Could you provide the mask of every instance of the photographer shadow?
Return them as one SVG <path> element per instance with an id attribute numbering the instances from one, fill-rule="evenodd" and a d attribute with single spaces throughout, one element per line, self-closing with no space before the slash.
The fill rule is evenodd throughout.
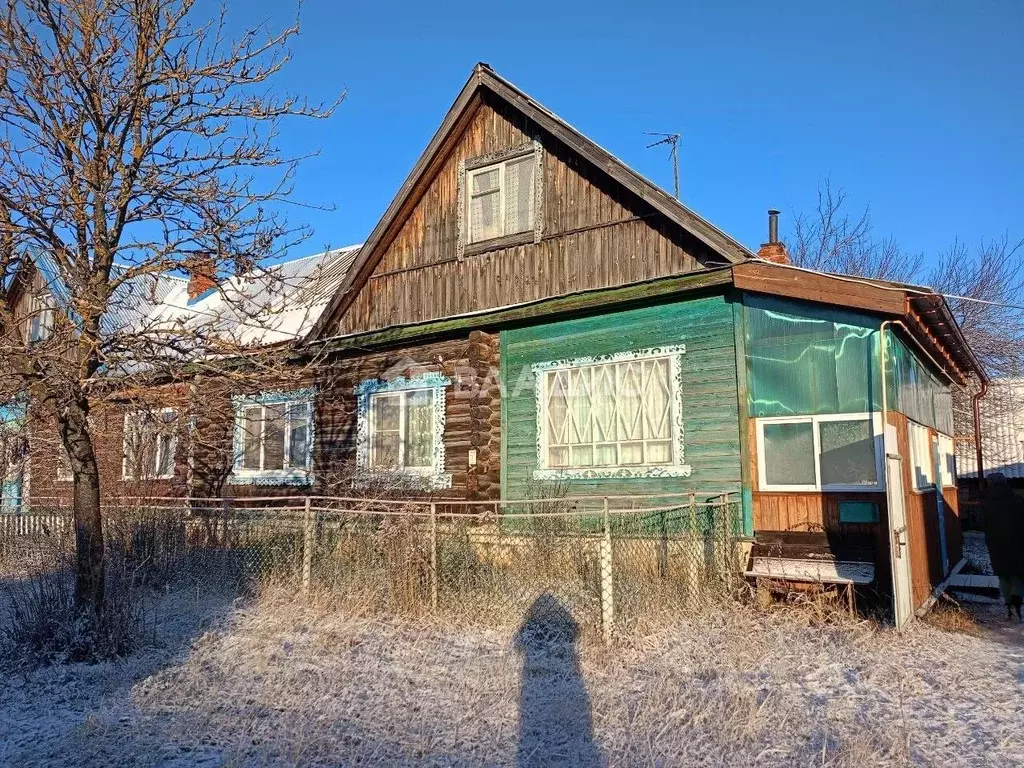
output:
<path id="1" fill-rule="evenodd" d="M 535 600 L 516 633 L 514 641 L 515 648 L 523 657 L 519 706 L 519 722 L 516 763 L 520 768 L 551 765 L 572 766 L 601 766 L 601 755 L 593 737 L 590 698 L 581 674 L 577 645 L 580 632 L 579 626 L 565 607 L 551 594 L 543 594 Z"/>

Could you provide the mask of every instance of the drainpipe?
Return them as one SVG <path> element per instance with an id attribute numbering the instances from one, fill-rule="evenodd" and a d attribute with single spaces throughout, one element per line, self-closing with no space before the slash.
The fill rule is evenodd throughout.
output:
<path id="1" fill-rule="evenodd" d="M 988 388 L 988 380 L 983 378 L 980 391 L 972 397 L 972 405 L 974 424 L 974 436 L 976 447 L 976 461 L 979 490 L 983 487 L 984 481 L 983 458 L 980 418 L 980 400 L 986 395 Z"/>

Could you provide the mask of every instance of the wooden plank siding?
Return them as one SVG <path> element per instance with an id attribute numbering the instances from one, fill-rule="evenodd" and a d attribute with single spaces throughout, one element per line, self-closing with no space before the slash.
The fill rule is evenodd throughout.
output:
<path id="1" fill-rule="evenodd" d="M 886 493 L 826 492 L 761 492 L 754 488 L 753 507 L 755 532 L 821 531 L 839 537 L 850 534 L 872 534 L 876 543 L 876 584 L 882 592 L 891 590 L 891 573 L 887 500 Z M 945 576 L 941 553 L 936 496 L 934 490 L 918 491 L 913 489 L 907 416 L 890 410 L 887 421 L 896 428 L 898 452 L 905 457 L 902 463 L 913 600 L 915 606 L 920 606 Z M 950 568 L 962 557 L 962 537 L 956 488 L 943 488 L 943 495 L 946 505 L 944 519 Z M 839 522 L 839 503 L 846 500 L 876 502 L 879 506 L 880 521 L 876 524 Z M 749 426 L 749 446 L 748 459 L 751 465 L 751 477 L 757 478 L 756 422 L 752 420 Z"/>
<path id="2" fill-rule="evenodd" d="M 955 565 L 962 556 L 962 537 L 956 488 L 943 488 L 944 510 L 943 521 L 946 535 L 948 564 L 942 561 L 936 493 L 933 489 L 919 491 L 914 489 L 907 417 L 900 412 L 889 412 L 889 423 L 896 427 L 900 454 L 905 457 L 903 464 L 903 478 L 908 534 L 908 547 L 910 554 L 912 590 L 914 606 L 919 606 L 927 600 L 933 589 L 942 582 L 948 569 Z M 930 437 L 934 437 L 935 431 L 929 428 Z"/>
<path id="3" fill-rule="evenodd" d="M 712 494 L 740 491 L 740 462 L 733 315 L 732 305 L 723 295 L 502 331 L 501 336 L 501 358 L 505 395 L 502 401 L 503 452 L 502 465 L 503 495 L 507 498 L 522 497 L 538 489 L 532 473 L 538 467 L 535 379 L 530 366 L 536 363 L 683 344 L 681 388 L 682 392 L 685 460 L 692 468 L 691 477 L 572 479 L 573 493 L 617 494 L 685 493 Z"/>
<path id="4" fill-rule="evenodd" d="M 891 567 L 889 559 L 887 496 L 884 492 L 764 492 L 757 489 L 759 473 L 757 449 L 756 420 L 751 419 L 748 426 L 748 457 L 753 487 L 753 514 L 755 535 L 761 532 L 821 532 L 839 538 L 849 535 L 871 535 L 875 543 L 876 587 L 883 593 L 891 590 Z M 839 517 L 839 504 L 843 501 L 864 501 L 879 504 L 879 523 L 841 523 Z"/>
<path id="5" fill-rule="evenodd" d="M 602 172 L 593 167 L 522 114 L 486 93 L 467 128 L 381 257 L 370 278 L 341 319 L 335 333 L 352 333 L 432 320 L 596 288 L 615 286 L 703 269 L 702 262 L 724 262 L 698 240 Z M 538 213 L 542 217 L 540 242 L 521 243 L 473 253 L 457 257 L 459 217 L 458 171 L 460 162 L 524 145 L 536 138 L 543 144 L 543 194 Z"/>

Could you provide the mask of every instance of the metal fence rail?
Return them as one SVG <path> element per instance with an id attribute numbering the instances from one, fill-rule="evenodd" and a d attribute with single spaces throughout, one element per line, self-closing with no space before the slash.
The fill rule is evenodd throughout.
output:
<path id="1" fill-rule="evenodd" d="M 606 496 L 476 502 L 436 500 L 420 501 L 313 496 L 216 499 L 136 498 L 104 504 L 104 533 L 110 559 L 144 580 L 159 584 L 184 583 L 197 587 L 225 578 L 249 585 L 275 585 L 338 602 L 339 607 L 394 614 L 435 615 L 466 624 L 507 625 L 539 606 L 556 604 L 568 610 L 584 631 L 610 640 L 614 634 L 725 598 L 739 585 L 736 541 L 738 502 L 726 493 L 702 499 L 692 494 L 643 498 Z M 55 562 L 72 554 L 73 532 L 70 510 L 53 507 L 0 518 L 0 566 L 8 573 L 36 562 Z"/>

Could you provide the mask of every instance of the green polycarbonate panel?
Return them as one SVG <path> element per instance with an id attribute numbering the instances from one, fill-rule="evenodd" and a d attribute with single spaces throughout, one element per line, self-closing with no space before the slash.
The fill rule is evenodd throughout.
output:
<path id="1" fill-rule="evenodd" d="M 877 350 L 877 331 L 880 321 L 871 317 L 836 309 L 749 295 L 745 310 L 746 347 L 751 415 L 756 417 L 867 412 L 880 408 L 881 392 Z"/>
<path id="2" fill-rule="evenodd" d="M 913 420 L 932 427 L 948 435 L 953 435 L 952 395 L 948 384 L 930 371 L 918 355 L 895 334 L 887 330 L 887 384 L 889 407 L 903 413 Z"/>
<path id="3" fill-rule="evenodd" d="M 750 410 L 752 417 L 874 412 L 882 409 L 879 339 L 880 318 L 830 307 L 752 295 L 745 297 L 744 318 Z M 887 373 L 888 407 L 948 435 L 953 433 L 952 400 L 948 384 L 931 371 L 921 356 L 888 328 Z"/>

